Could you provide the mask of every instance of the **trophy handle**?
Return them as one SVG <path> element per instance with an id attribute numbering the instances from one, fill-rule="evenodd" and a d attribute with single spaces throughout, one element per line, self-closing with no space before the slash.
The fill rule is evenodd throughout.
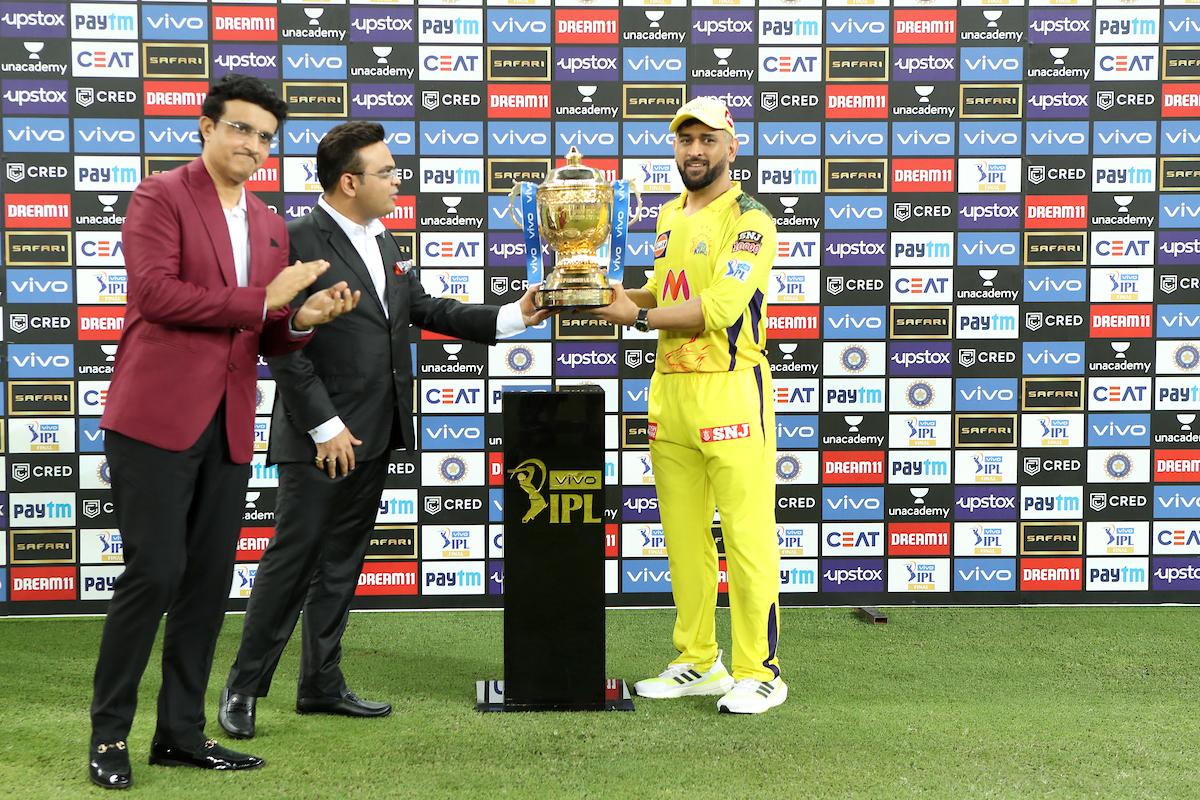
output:
<path id="1" fill-rule="evenodd" d="M 517 228 L 521 229 L 523 224 L 514 206 L 515 202 L 520 195 L 521 187 L 519 183 L 514 184 L 508 195 L 509 200 L 508 205 L 507 212 Z"/>
<path id="2" fill-rule="evenodd" d="M 633 193 L 637 199 L 637 209 L 631 209 L 630 218 L 630 224 L 639 221 L 647 211 L 641 194 L 640 183 L 636 178 L 630 180 L 630 186 Z"/>

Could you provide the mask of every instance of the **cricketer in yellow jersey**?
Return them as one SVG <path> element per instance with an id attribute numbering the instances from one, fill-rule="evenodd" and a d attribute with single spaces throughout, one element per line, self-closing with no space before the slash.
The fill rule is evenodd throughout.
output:
<path id="1" fill-rule="evenodd" d="M 729 168 L 738 150 L 733 119 L 722 100 L 702 96 L 685 104 L 671 121 L 676 162 L 686 190 L 659 210 L 653 275 L 642 289 L 626 290 L 616 284 L 613 304 L 590 312 L 612 322 L 660 332 L 649 396 L 650 449 L 677 613 L 673 641 L 679 655 L 660 676 L 635 683 L 638 695 L 656 698 L 719 694 L 718 711 L 758 714 L 783 702 L 787 695 L 777 658 L 779 555 L 774 516 L 776 447 L 771 378 L 765 353 L 767 284 L 776 248 L 776 228 L 771 214 L 730 179 Z M 714 630 L 719 558 L 711 532 L 714 508 L 719 510 L 727 564 L 733 641 L 732 676 L 723 665 Z"/>

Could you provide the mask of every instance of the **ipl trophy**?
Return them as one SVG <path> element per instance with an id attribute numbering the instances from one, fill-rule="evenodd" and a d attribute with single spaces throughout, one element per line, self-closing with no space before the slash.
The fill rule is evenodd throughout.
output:
<path id="1" fill-rule="evenodd" d="M 640 192 L 633 188 L 638 200 L 638 209 L 630 211 L 630 181 L 607 182 L 599 170 L 582 164 L 582 154 L 573 145 L 566 157 L 566 164 L 551 171 L 540 186 L 528 182 L 515 185 L 509 195 L 509 214 L 523 231 L 526 255 L 527 276 L 531 284 L 542 282 L 542 288 L 534 293 L 534 304 L 539 308 L 593 308 L 605 306 L 612 302 L 613 294 L 609 281 L 621 281 L 629 226 L 639 218 L 643 209 Z M 541 235 L 556 253 L 555 267 L 544 280 L 541 259 Z M 607 267 L 598 253 L 612 233 Z"/>

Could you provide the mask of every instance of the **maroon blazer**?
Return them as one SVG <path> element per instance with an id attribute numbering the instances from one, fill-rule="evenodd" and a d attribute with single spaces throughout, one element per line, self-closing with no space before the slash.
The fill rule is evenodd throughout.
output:
<path id="1" fill-rule="evenodd" d="M 101 427 L 166 450 L 182 452 L 197 441 L 224 399 L 229 451 L 235 463 L 248 463 L 252 454 L 258 354 L 279 355 L 302 347 L 310 337 L 292 337 L 289 328 L 289 307 L 270 312 L 264 322 L 265 287 L 287 263 L 290 245 L 284 221 L 249 191 L 246 195 L 249 235 L 249 286 L 238 287 L 226 220 L 214 184 L 200 157 L 186 165 L 142 180 L 132 196 L 122 230 L 128 285 L 125 319 Z"/>

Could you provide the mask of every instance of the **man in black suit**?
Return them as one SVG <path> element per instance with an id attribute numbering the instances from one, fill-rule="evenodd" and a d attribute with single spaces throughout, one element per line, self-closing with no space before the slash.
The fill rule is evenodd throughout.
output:
<path id="1" fill-rule="evenodd" d="M 357 312 L 334 321 L 304 350 L 268 360 L 277 389 L 267 460 L 280 464 L 275 536 L 260 562 L 245 619 L 241 645 L 222 694 L 218 720 L 233 738 L 251 738 L 255 732 L 256 698 L 266 696 L 280 656 L 303 608 L 303 638 L 297 712 L 384 717 L 391 705 L 360 699 L 349 689 L 340 668 L 341 640 L 386 478 L 391 448 L 414 448 L 410 323 L 445 335 L 492 344 L 546 318 L 548 312 L 533 309 L 532 288 L 518 301 L 504 306 L 466 305 L 451 299 L 432 299 L 402 259 L 399 247 L 378 219 L 393 211 L 400 181 L 380 124 L 354 121 L 335 126 L 319 143 L 316 170 L 324 192 L 312 214 L 288 224 L 292 257 L 324 257 L 332 266 L 307 291 L 312 292 L 342 280 L 363 292 Z"/>

